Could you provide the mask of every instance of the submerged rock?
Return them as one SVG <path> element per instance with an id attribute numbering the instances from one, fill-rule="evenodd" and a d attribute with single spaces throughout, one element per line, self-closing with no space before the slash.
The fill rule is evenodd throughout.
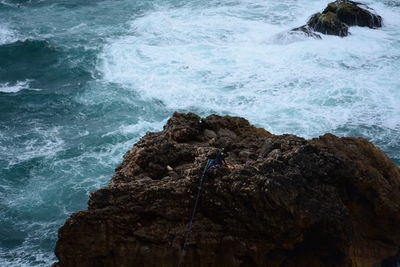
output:
<path id="1" fill-rule="evenodd" d="M 265 130 L 252 126 L 243 118 L 212 115 L 203 119 L 194 114 L 175 113 L 161 132 L 149 132 L 129 150 L 108 185 L 90 194 L 88 210 L 78 211 L 71 215 L 60 229 L 55 253 L 59 261 L 55 266 L 230 266 L 370 266 L 399 252 L 400 242 L 400 170 L 374 145 L 362 138 L 339 138 L 330 134 L 309 140 L 291 135 L 273 135 Z M 208 157 L 222 146 L 228 151 L 226 159 L 228 165 L 213 169 L 205 179 L 187 250 L 183 253 L 182 248 L 193 206 L 200 174 Z"/>

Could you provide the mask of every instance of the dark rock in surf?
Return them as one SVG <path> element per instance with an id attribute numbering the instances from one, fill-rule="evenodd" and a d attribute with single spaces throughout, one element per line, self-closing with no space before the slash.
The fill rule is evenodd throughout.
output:
<path id="1" fill-rule="evenodd" d="M 87 210 L 79 211 L 71 215 L 60 229 L 55 253 L 59 261 L 53 266 L 110 266 L 216 267 L 265 266 L 371 266 L 397 253 L 400 246 L 400 170 L 373 144 L 362 138 L 339 138 L 330 134 L 309 140 L 291 135 L 275 135 L 251 125 L 243 118 L 212 115 L 203 119 L 194 114 L 183 114 L 175 113 L 161 132 L 150 132 L 140 139 L 124 156 L 124 160 L 117 168 L 109 184 L 101 189 L 91 193 Z M 200 172 L 207 158 L 221 146 L 229 150 L 226 159 L 229 165 L 215 168 L 205 180 L 187 252 L 182 254 L 181 249 L 192 210 Z"/>
<path id="2" fill-rule="evenodd" d="M 344 22 L 340 21 L 336 14 L 332 12 L 329 12 L 325 13 L 317 13 L 312 16 L 307 23 L 307 25 L 315 31 L 330 35 L 336 35 L 342 37 L 349 35 L 348 34 L 348 27 Z"/>
<path id="3" fill-rule="evenodd" d="M 377 28 L 382 26 L 382 19 L 380 15 L 375 14 L 373 10 L 367 6 L 357 2 L 340 0 L 329 4 L 322 13 L 326 14 L 329 12 L 336 14 L 338 19 L 349 26 L 357 26 L 373 28 Z"/>
<path id="4" fill-rule="evenodd" d="M 353 26 L 357 26 L 373 28 L 377 28 L 382 26 L 382 18 L 378 15 L 369 7 L 360 3 L 346 0 L 340 0 L 329 3 L 327 7 L 321 13 L 317 13 L 311 16 L 306 25 L 293 29 L 288 33 L 298 33 L 300 32 L 309 37 L 320 39 L 320 36 L 314 32 L 319 32 L 324 34 L 333 35 L 344 37 L 349 34 L 348 27 Z"/>
<path id="5" fill-rule="evenodd" d="M 357 26 L 373 28 L 382 27 L 382 18 L 378 15 L 374 13 L 372 9 L 362 4 L 356 2 L 344 0 L 339 0 L 328 4 L 329 5 L 322 11 L 324 12 L 313 14 L 307 23 L 307 25 L 315 31 L 320 32 L 324 34 L 335 35 L 343 37 L 348 35 L 348 26 Z"/>

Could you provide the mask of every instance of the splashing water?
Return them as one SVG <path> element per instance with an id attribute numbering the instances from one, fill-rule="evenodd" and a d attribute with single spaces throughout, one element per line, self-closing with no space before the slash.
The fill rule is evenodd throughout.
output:
<path id="1" fill-rule="evenodd" d="M 70 213 L 85 208 L 89 192 L 106 184 L 123 155 L 145 132 L 160 130 L 173 111 L 195 112 L 203 116 L 214 113 L 242 116 L 276 134 L 292 133 L 308 138 L 331 132 L 340 136 L 360 136 L 368 138 L 386 152 L 395 163 L 400 164 L 400 45 L 400 7 L 396 1 L 365 1 L 384 18 L 384 27 L 375 30 L 351 26 L 349 37 L 324 36 L 320 41 L 288 33 L 289 29 L 303 25 L 310 15 L 323 9 L 328 1 L 291 0 L 275 1 L 248 0 L 168 1 L 109 1 L 91 0 L 23 1 L 19 9 L 13 1 L 3 0 L 0 7 L 0 266 L 47 266 L 56 260 L 53 254 L 58 229 Z"/>

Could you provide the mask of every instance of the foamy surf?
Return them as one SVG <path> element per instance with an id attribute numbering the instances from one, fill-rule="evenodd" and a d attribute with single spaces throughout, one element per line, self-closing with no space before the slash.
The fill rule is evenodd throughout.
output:
<path id="1" fill-rule="evenodd" d="M 11 83 L 5 83 L 1 84 L 0 82 L 0 92 L 5 93 L 16 93 L 22 90 L 30 88 L 29 87 L 29 85 L 30 81 L 19 81 L 13 84 Z M 37 90 L 36 88 L 35 90 Z"/>
<path id="2" fill-rule="evenodd" d="M 7 27 L 7 25 L 1 24 L 0 25 L 0 45 L 2 45 L 14 42 L 17 40 L 18 40 L 16 33 Z"/>
<path id="3" fill-rule="evenodd" d="M 214 113 L 242 116 L 276 134 L 291 133 L 306 137 L 314 137 L 329 131 L 341 136 L 360 136 L 368 138 L 385 151 L 395 163 L 400 164 L 400 82 L 398 72 L 400 65 L 400 6 L 393 1 L 363 1 L 384 18 L 384 27 L 376 30 L 356 27 L 350 27 L 351 36 L 344 38 L 322 35 L 322 40 L 286 35 L 290 29 L 303 25 L 312 14 L 323 9 L 328 1 L 317 0 L 281 1 L 248 0 L 166 1 L 87 1 L 46 1 L 33 1 L 21 7 L 0 6 L 0 43 L 2 50 L 0 61 L 0 232 L 0 266 L 49 266 L 55 260 L 53 252 L 58 228 L 72 211 L 85 209 L 89 192 L 106 184 L 127 150 L 148 131 L 158 131 L 174 111 L 195 112 L 202 116 Z M 21 35 L 30 38 L 19 42 Z"/>
<path id="4" fill-rule="evenodd" d="M 400 51 L 398 45 L 390 39 L 387 29 L 375 30 L 353 27 L 351 37 L 323 36 L 323 40 L 306 39 L 276 41 L 275 37 L 289 28 L 291 24 L 275 24 L 270 20 L 252 20 L 246 15 L 255 12 L 249 5 L 237 5 L 241 12 L 236 13 L 234 7 L 213 10 L 181 9 L 163 9 L 151 12 L 132 22 L 132 35 L 110 41 L 104 48 L 100 68 L 106 81 L 122 84 L 126 88 L 138 92 L 141 97 L 148 99 L 159 99 L 170 109 L 200 110 L 204 112 L 217 112 L 245 116 L 258 125 L 266 127 L 276 133 L 292 132 L 307 137 L 315 136 L 327 131 L 334 131 L 346 124 L 379 125 L 393 129 L 399 127 L 399 123 L 389 119 L 400 115 L 400 109 L 391 99 L 398 99 L 396 54 Z M 298 21 L 293 15 L 288 21 Z M 378 87 L 384 79 L 386 85 Z M 387 46 L 393 49 L 388 53 Z"/>

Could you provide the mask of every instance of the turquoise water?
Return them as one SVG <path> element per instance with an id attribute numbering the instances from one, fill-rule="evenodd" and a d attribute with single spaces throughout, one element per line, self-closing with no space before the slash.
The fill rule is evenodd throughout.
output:
<path id="1" fill-rule="evenodd" d="M 56 259 L 53 254 L 58 229 L 71 212 L 85 208 L 89 192 L 106 184 L 123 155 L 145 131 L 159 130 L 173 111 L 191 111 L 203 115 L 214 113 L 244 116 L 254 124 L 277 134 L 292 133 L 308 138 L 331 132 L 341 136 L 364 136 L 386 152 L 396 164 L 400 165 L 400 1 L 364 1 L 384 17 L 383 29 L 373 30 L 355 27 L 350 29 L 352 35 L 346 38 L 324 36 L 322 41 L 289 36 L 286 30 L 303 24 L 311 14 L 324 8 L 328 1 L 312 0 L 286 0 L 278 1 L 256 0 L 182 1 L 164 0 L 150 1 L 40 0 L 22 1 L 0 0 L 0 266 L 47 266 Z"/>

